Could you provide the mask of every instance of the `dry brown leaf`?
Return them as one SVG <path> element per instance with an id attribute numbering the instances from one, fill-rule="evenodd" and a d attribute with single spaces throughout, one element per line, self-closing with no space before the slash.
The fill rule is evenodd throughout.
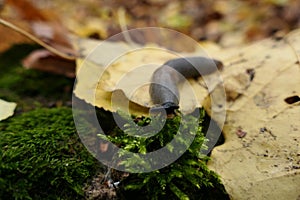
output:
<path id="1" fill-rule="evenodd" d="M 30 30 L 26 30 L 11 23 L 7 21 L 1 20 L 1 24 L 11 28 L 11 32 L 16 31 L 20 33 L 41 45 L 45 47 L 48 50 L 38 50 L 31 53 L 23 62 L 24 66 L 27 68 L 37 69 L 43 71 L 55 73 L 64 75 L 68 77 L 75 77 L 75 63 L 74 61 L 77 54 L 73 48 L 70 42 L 68 30 L 63 26 L 56 15 L 52 11 L 51 13 L 46 11 L 40 10 L 28 1 L 24 0 L 7 0 L 6 5 L 18 12 L 19 15 L 27 26 L 30 26 Z"/>
<path id="2" fill-rule="evenodd" d="M 19 17 L 30 24 L 32 32 L 34 33 L 34 35 L 55 48 L 59 51 L 66 53 L 64 54 L 69 54 L 76 55 L 76 53 L 73 49 L 72 45 L 70 42 L 68 30 L 64 27 L 60 21 L 59 17 L 53 11 L 45 10 L 41 10 L 34 6 L 30 1 L 24 0 L 6 0 L 6 4 L 14 9 L 19 15 Z"/>
<path id="3" fill-rule="evenodd" d="M 75 65 L 74 61 L 67 60 L 57 56 L 47 50 L 42 49 L 40 50 L 36 50 L 30 53 L 22 62 L 23 66 L 26 68 L 30 69 L 34 69 L 51 73 L 56 74 L 63 75 L 70 78 L 74 78 L 75 76 L 75 69 L 76 65 Z"/>
<path id="4" fill-rule="evenodd" d="M 26 20 L 31 21 L 38 20 L 45 21 L 49 19 L 49 15 L 48 17 L 28 1 L 26 0 L 6 0 L 5 3 L 6 4 L 11 6 L 17 9 L 19 15 L 20 15 Z"/>
<path id="5" fill-rule="evenodd" d="M 12 47 L 13 45 L 17 44 L 21 44 L 23 43 L 28 44 L 33 43 L 31 40 L 25 37 L 21 34 L 13 31 L 6 27 L 0 25 L 0 33 L 1 37 L 0 48 L 0 53 L 5 51 Z M 30 26 L 26 23 L 22 22 L 19 20 L 11 20 L 11 22 L 15 24 L 19 27 L 22 27 L 22 29 L 28 32 L 30 31 Z"/>

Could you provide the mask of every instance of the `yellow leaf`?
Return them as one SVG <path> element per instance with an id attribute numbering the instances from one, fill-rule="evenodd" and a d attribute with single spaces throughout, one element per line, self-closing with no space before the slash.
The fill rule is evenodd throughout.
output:
<path id="1" fill-rule="evenodd" d="M 5 119 L 6 119 L 14 114 L 14 111 L 16 107 L 16 103 L 11 102 L 7 102 L 3 100 L 0 99 L 0 121 L 4 120 Z"/>
<path id="2" fill-rule="evenodd" d="M 84 55 L 88 55 L 85 60 L 78 60 L 77 66 L 77 83 L 74 91 L 76 96 L 97 107 L 102 107 L 107 110 L 115 111 L 122 108 L 127 109 L 129 104 L 131 113 L 137 115 L 148 115 L 149 108 L 153 106 L 149 93 L 150 78 L 155 70 L 168 60 L 182 56 L 206 55 L 203 47 L 215 52 L 218 48 L 214 44 L 205 43 L 201 46 L 196 43 L 194 44 L 198 45 L 194 48 L 194 52 L 183 52 L 179 55 L 158 45 L 152 44 L 140 45 L 121 42 L 101 41 L 86 39 L 74 39 L 76 45 Z M 208 94 L 204 81 L 190 80 L 180 87 L 181 95 L 180 107 L 183 112 L 191 112 L 197 107 L 201 107 L 201 103 Z M 206 82 L 215 81 L 213 76 L 207 76 Z"/>
<path id="3" fill-rule="evenodd" d="M 299 100 L 300 90 L 299 45 L 300 30 L 291 33 L 281 40 L 267 39 L 244 48 L 236 49 L 231 56 L 226 57 L 226 52 L 220 52 L 219 56 L 224 58 L 225 66 L 223 76 L 226 93 L 231 97 L 227 104 L 227 116 L 223 131 L 225 138 L 225 144 L 215 148 L 212 153 L 209 167 L 217 172 L 221 177 L 227 191 L 233 199 L 274 199 L 281 197 L 288 199 L 297 199 L 300 194 L 299 190 L 300 180 L 300 151 L 299 147 L 300 137 L 300 104 Z M 284 99 L 295 96 L 295 100 L 288 103 Z M 244 76 L 254 76 L 252 80 L 244 81 Z M 209 108 L 209 102 L 205 107 Z"/>

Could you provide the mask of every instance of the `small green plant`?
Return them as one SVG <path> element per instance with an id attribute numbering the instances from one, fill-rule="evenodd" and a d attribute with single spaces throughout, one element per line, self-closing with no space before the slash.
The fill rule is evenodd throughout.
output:
<path id="1" fill-rule="evenodd" d="M 84 194 L 83 189 L 85 182 L 90 178 L 102 167 L 97 160 L 93 158 L 81 143 L 77 135 L 72 116 L 72 110 L 69 108 L 55 108 L 51 109 L 38 109 L 12 118 L 4 122 L 0 122 L 0 154 L 1 158 L 0 165 L 0 199 L 82 199 Z"/>
<path id="2" fill-rule="evenodd" d="M 146 173 L 131 174 L 128 178 L 123 181 L 121 189 L 127 198 L 142 199 L 184 199 L 215 199 L 216 197 L 228 198 L 219 178 L 217 174 L 207 168 L 206 161 L 210 158 L 201 154 L 200 150 L 205 144 L 205 137 L 202 132 L 202 120 L 205 112 L 202 110 L 200 119 L 193 116 L 183 117 L 180 114 L 171 119 L 167 119 L 165 124 L 159 132 L 153 136 L 149 137 L 136 137 L 132 135 L 138 132 L 142 135 L 148 133 L 143 133 L 141 127 L 148 125 L 152 119 L 148 118 L 142 118 L 136 119 L 136 124 L 129 123 L 124 125 L 125 131 L 118 129 L 114 131 L 112 135 L 106 136 L 109 140 L 124 149 L 131 152 L 145 154 L 161 148 L 168 144 L 176 135 L 183 132 L 194 135 L 194 139 L 190 145 L 186 146 L 188 142 L 183 138 L 179 139 L 177 143 L 169 148 L 170 153 L 175 152 L 178 145 L 184 145 L 187 149 L 180 158 L 170 165 L 161 169 Z M 119 153 L 118 157 L 120 165 L 124 165 L 124 169 L 130 170 L 133 166 L 144 165 L 138 155 L 130 159 L 126 159 L 126 154 Z"/>

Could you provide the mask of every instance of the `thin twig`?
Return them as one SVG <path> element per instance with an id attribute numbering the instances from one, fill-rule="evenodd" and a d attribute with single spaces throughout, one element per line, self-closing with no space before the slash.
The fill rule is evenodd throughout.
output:
<path id="1" fill-rule="evenodd" d="M 1 24 L 25 36 L 35 42 L 42 46 L 54 54 L 68 60 L 75 60 L 76 58 L 75 56 L 71 56 L 64 53 L 54 48 L 41 40 L 35 36 L 25 31 L 11 23 L 5 20 L 0 18 L 0 24 Z"/>
<path id="2" fill-rule="evenodd" d="M 134 43 L 131 38 L 129 32 L 127 28 L 126 17 L 126 12 L 124 8 L 119 8 L 118 11 L 118 19 L 122 33 L 124 37 L 127 42 L 127 43 L 131 44 L 135 44 Z"/>

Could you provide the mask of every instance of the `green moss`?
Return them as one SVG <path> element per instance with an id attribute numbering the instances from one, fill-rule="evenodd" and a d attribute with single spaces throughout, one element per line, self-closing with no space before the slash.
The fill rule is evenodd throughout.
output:
<path id="1" fill-rule="evenodd" d="M 55 108 L 51 109 L 38 109 L 21 115 L 0 123 L 0 154 L 1 158 L 0 165 L 0 199 L 82 199 L 84 183 L 96 173 L 102 166 L 91 155 L 80 142 L 76 132 L 72 116 L 72 110 L 69 108 Z"/>
<path id="2" fill-rule="evenodd" d="M 9 101 L 13 101 L 18 103 L 19 108 L 26 110 L 30 110 L 31 108 L 40 107 L 49 104 L 49 102 L 61 101 L 65 101 L 70 100 L 72 85 L 73 87 L 73 80 L 62 76 L 49 74 L 49 73 L 42 72 L 35 70 L 29 70 L 22 67 L 21 60 L 26 56 L 33 50 L 37 48 L 36 46 L 24 45 L 16 45 L 9 50 L 1 54 L 0 55 L 0 98 Z"/>
<path id="3" fill-rule="evenodd" d="M 130 135 L 138 133 L 142 136 L 143 132 L 139 126 L 145 126 L 152 120 L 155 126 L 153 119 L 145 118 L 140 118 L 137 124 L 124 124 L 125 130 L 123 131 L 116 128 L 113 135 L 108 136 L 108 139 L 120 147 L 129 151 L 142 154 L 156 150 L 164 147 L 176 136 L 176 142 L 167 150 L 173 154 L 183 147 L 187 147 L 187 149 L 180 158 L 173 163 L 161 169 L 146 173 L 142 173 L 132 174 L 122 182 L 121 192 L 129 199 L 147 199 L 151 200 L 166 199 L 193 199 L 197 200 L 204 199 L 229 199 L 221 182 L 218 175 L 207 168 L 206 161 L 210 158 L 200 153 L 200 149 L 204 145 L 206 140 L 202 131 L 203 123 L 204 110 L 202 110 L 200 119 L 191 115 L 182 117 L 180 114 L 171 119 L 167 119 L 165 125 L 157 134 L 146 139 L 142 137 L 135 137 Z M 137 156 L 130 159 L 124 159 L 121 152 L 119 156 L 121 163 L 127 171 L 139 165 L 147 166 L 148 164 L 143 165 L 144 162 Z M 190 145 L 186 140 L 187 135 L 194 135 L 195 137 Z M 155 159 L 153 159 L 150 164 L 155 165 Z M 182 134 L 184 137 L 177 136 Z M 163 159 L 158 161 L 163 162 Z M 99 137 L 103 138 L 100 134 Z"/>

